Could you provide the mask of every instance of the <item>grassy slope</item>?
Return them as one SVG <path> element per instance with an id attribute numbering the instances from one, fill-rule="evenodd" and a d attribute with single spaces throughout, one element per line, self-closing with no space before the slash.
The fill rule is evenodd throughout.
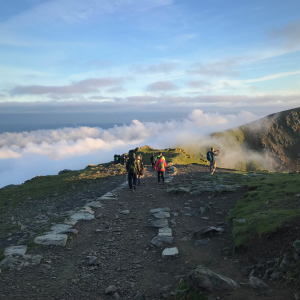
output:
<path id="1" fill-rule="evenodd" d="M 145 146 L 138 149 L 136 153 L 142 153 L 143 159 L 144 164 L 150 164 L 150 159 L 153 153 L 155 156 L 159 155 L 160 150 L 161 151 L 166 159 L 167 163 L 172 164 L 193 164 L 191 163 L 200 164 L 207 164 L 207 161 L 201 157 L 187 153 L 184 149 L 179 148 L 171 149 L 162 149 L 164 150 L 150 148 L 149 146 Z"/>
<path id="2" fill-rule="evenodd" d="M 300 200 L 300 175 L 296 173 L 264 173 L 264 176 L 241 178 L 241 182 L 248 187 L 248 191 L 243 198 L 238 200 L 234 209 L 232 209 L 228 218 L 233 220 L 233 234 L 236 247 L 246 244 L 252 237 L 261 236 L 266 233 L 274 231 L 283 223 L 300 216 L 299 202 Z M 245 223 L 237 221 L 245 218 Z"/>

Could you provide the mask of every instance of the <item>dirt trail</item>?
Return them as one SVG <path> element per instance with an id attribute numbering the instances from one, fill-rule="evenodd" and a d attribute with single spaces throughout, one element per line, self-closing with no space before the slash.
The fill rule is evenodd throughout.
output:
<path id="1" fill-rule="evenodd" d="M 201 176 L 208 173 L 207 167 L 198 165 L 178 166 L 178 173 L 170 184 L 158 185 L 155 172 L 149 167 L 142 181 L 142 185 L 133 192 L 126 188 L 118 192 L 118 200 L 103 200 L 103 207 L 94 209 L 97 218 L 91 221 L 79 222 L 75 227 L 80 232 L 68 240 L 66 247 L 43 246 L 37 247 L 32 251 L 36 254 L 41 254 L 44 258 L 43 263 L 37 266 L 7 271 L 0 274 L 0 299 L 55 299 L 60 300 L 89 299 L 134 299 L 139 291 L 145 295 L 147 299 L 161 299 L 162 295 L 175 289 L 179 282 L 180 275 L 184 275 L 198 265 L 204 265 L 213 271 L 231 278 L 237 281 L 248 282 L 247 278 L 242 276 L 240 271 L 245 265 L 245 259 L 242 255 L 232 256 L 232 225 L 224 220 L 228 211 L 235 205 L 236 201 L 245 191 L 242 187 L 238 191 L 223 194 L 212 197 L 212 193 L 205 193 L 200 196 L 187 194 L 171 195 L 165 191 L 170 185 L 174 185 L 191 180 L 201 180 Z M 169 207 L 171 211 L 171 219 L 176 221 L 176 227 L 172 227 L 174 239 L 173 247 L 177 247 L 179 251 L 178 257 L 167 259 L 162 259 L 162 251 L 165 247 L 160 248 L 151 245 L 151 240 L 158 234 L 158 229 L 148 226 L 149 210 L 158 207 Z M 226 231 L 222 234 L 209 237 L 210 241 L 206 245 L 198 246 L 194 245 L 195 238 L 190 239 L 192 233 L 207 225 L 215 225 L 219 223 Z M 260 293 L 244 284 L 241 289 L 234 292 L 220 292 L 213 294 L 221 299 L 257 299 Z M 270 299 L 293 299 L 293 292 L 289 289 L 281 289 L 278 283 L 266 281 L 272 291 L 270 295 Z M 209 212 L 192 216 L 194 212 L 199 211 L 199 207 L 210 203 L 215 208 Z M 104 292 L 109 285 L 115 285 L 117 289 L 117 294 L 107 296 Z M 121 214 L 124 210 L 129 210 L 129 214 Z M 218 170 L 219 173 L 227 170 Z"/>

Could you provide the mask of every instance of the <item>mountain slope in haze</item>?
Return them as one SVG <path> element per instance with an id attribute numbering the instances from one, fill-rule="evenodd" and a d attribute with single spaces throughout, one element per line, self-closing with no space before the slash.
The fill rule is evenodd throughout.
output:
<path id="1" fill-rule="evenodd" d="M 276 171 L 296 171 L 300 169 L 300 108 L 297 108 L 270 115 L 259 120 L 234 129 L 223 132 L 213 134 L 213 137 L 220 140 L 229 140 L 242 147 L 259 153 L 265 161 L 265 166 Z"/>

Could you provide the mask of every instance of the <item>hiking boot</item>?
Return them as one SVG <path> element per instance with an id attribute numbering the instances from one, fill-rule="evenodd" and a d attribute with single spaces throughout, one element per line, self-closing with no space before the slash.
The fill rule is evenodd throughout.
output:
<path id="1" fill-rule="evenodd" d="M 133 186 L 133 189 L 136 190 L 136 186 Z"/>

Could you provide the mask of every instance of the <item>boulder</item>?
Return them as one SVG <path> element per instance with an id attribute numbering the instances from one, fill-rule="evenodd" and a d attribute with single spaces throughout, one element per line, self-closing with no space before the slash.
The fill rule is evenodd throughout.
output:
<path id="1" fill-rule="evenodd" d="M 204 289 L 211 292 L 216 291 L 221 291 L 223 290 L 232 291 L 237 289 L 241 287 L 238 283 L 231 279 L 222 275 L 215 273 L 201 265 L 200 265 L 190 274 L 189 275 L 189 279 L 191 282 L 192 287 L 193 287 L 200 291 Z"/>

